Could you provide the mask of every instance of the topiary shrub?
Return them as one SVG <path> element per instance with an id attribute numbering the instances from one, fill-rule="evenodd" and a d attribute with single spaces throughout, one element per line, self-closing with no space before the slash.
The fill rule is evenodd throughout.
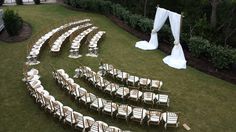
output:
<path id="1" fill-rule="evenodd" d="M 23 5 L 23 1 L 21 0 L 16 0 L 16 4 L 19 5 Z"/>
<path id="2" fill-rule="evenodd" d="M 1 7 L 4 3 L 4 0 L 0 0 L 0 5 Z"/>
<path id="3" fill-rule="evenodd" d="M 34 0 L 34 2 L 36 5 L 40 4 L 40 0 Z"/>
<path id="4" fill-rule="evenodd" d="M 8 9 L 4 11 L 3 17 L 4 25 L 6 30 L 10 36 L 13 36 L 18 34 L 23 25 L 23 21 L 21 17 L 19 17 L 18 13 L 17 13 L 13 10 Z"/>

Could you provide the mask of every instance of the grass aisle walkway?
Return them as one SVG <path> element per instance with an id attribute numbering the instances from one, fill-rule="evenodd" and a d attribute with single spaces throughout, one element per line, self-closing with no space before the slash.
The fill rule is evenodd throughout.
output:
<path id="1" fill-rule="evenodd" d="M 227 82 L 221 80 L 198 71 L 190 67 L 186 70 L 175 70 L 162 63 L 162 58 L 166 55 L 159 51 L 144 51 L 134 48 L 134 44 L 138 39 L 130 34 L 121 29 L 104 16 L 96 14 L 71 11 L 59 5 L 50 4 L 46 5 L 13 6 L 9 7 L 18 11 L 25 21 L 29 22 L 33 28 L 33 34 L 37 33 L 42 29 L 53 23 L 59 22 L 70 17 L 77 17 L 78 19 L 87 18 L 91 18 L 94 24 L 107 32 L 106 38 L 101 44 L 100 56 L 104 61 L 112 64 L 116 67 L 137 75 L 149 77 L 155 79 L 159 79 L 164 81 L 164 85 L 163 89 L 170 91 L 171 106 L 170 110 L 182 112 L 182 121 L 186 121 L 191 127 L 193 131 L 225 131 L 232 132 L 236 131 L 236 127 L 235 123 L 236 117 L 236 86 Z M 0 131 L 4 131 L 45 132 L 51 132 L 70 131 L 72 130 L 55 121 L 35 104 L 27 92 L 26 87 L 21 81 L 22 75 L 22 64 L 24 63 L 26 55 L 26 45 L 30 40 L 21 43 L 9 44 L 0 42 L 0 61 L 1 59 L 0 71 Z M 99 61 L 95 58 L 85 57 L 76 60 L 68 59 L 69 43 L 62 51 L 61 55 L 57 57 L 50 56 L 48 48 L 44 50 L 40 60 L 41 64 L 37 66 L 42 76 L 42 82 L 46 89 L 59 100 L 65 104 L 86 115 L 91 115 L 97 119 L 103 120 L 124 129 L 129 129 L 135 132 L 148 131 L 155 131 L 156 128 L 145 129 L 145 127 L 141 127 L 134 123 L 128 124 L 118 120 L 112 120 L 108 117 L 100 116 L 76 104 L 58 88 L 52 78 L 48 63 L 52 64 L 57 68 L 63 68 L 68 72 L 71 77 L 74 73 L 74 69 L 81 63 L 89 66 L 97 70 Z M 79 83 L 83 86 L 87 86 L 88 90 L 94 92 L 100 96 L 105 96 L 98 91 L 93 89 L 82 82 Z M 184 131 L 181 127 L 178 131 Z"/>

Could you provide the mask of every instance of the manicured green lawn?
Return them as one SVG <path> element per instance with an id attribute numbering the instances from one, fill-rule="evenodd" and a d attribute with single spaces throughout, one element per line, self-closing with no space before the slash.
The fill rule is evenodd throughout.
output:
<path id="1" fill-rule="evenodd" d="M 24 20 L 31 24 L 33 28 L 33 34 L 36 34 L 50 25 L 63 21 L 72 17 L 76 17 L 79 19 L 86 18 L 90 18 L 94 24 L 107 32 L 105 40 L 101 43 L 100 54 L 99 58 L 103 58 L 103 61 L 112 64 L 116 67 L 137 75 L 157 79 L 164 80 L 164 85 L 163 90 L 170 91 L 171 106 L 169 110 L 181 112 L 181 123 L 185 122 L 190 125 L 193 131 L 209 131 L 211 132 L 220 131 L 235 132 L 236 128 L 235 122 L 236 118 L 236 85 L 234 85 L 198 71 L 190 67 L 186 70 L 175 70 L 162 63 L 162 58 L 166 55 L 158 50 L 154 51 L 144 51 L 134 48 L 134 44 L 138 39 L 117 26 L 104 16 L 96 14 L 72 11 L 65 8 L 59 5 L 53 4 L 45 5 L 11 6 L 10 8 L 17 10 Z M 26 87 L 22 81 L 22 66 L 25 61 L 28 39 L 26 42 L 10 44 L 0 42 L 0 61 L 1 59 L 0 71 L 0 131 L 13 131 L 36 132 L 71 131 L 72 129 L 64 126 L 47 114 L 36 104 L 27 92 Z M 135 132 L 148 131 L 157 131 L 157 128 L 153 127 L 149 128 L 140 126 L 134 123 L 129 124 L 124 121 L 113 119 L 103 115 L 99 115 L 72 101 L 69 96 L 59 89 L 52 78 L 50 64 L 56 67 L 65 69 L 70 76 L 74 76 L 74 70 L 81 63 L 89 66 L 97 70 L 99 62 L 98 58 L 85 57 L 75 60 L 68 58 L 70 44 L 68 43 L 62 51 L 61 55 L 57 57 L 50 55 L 48 47 L 44 49 L 40 59 L 41 63 L 37 67 L 40 71 L 42 84 L 48 91 L 65 105 L 69 105 L 73 109 L 86 115 L 90 115 L 97 120 L 101 120 L 106 122 L 110 125 L 115 125 L 123 129 L 128 129 Z M 87 85 L 82 80 L 76 80 L 81 85 L 100 96 L 109 99 L 109 97 Z M 185 131 L 181 126 L 177 131 Z M 84 55 L 87 52 L 83 50 Z"/>

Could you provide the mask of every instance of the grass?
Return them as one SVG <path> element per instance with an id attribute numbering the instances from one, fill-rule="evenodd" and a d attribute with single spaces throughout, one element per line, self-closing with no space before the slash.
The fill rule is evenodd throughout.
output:
<path id="1" fill-rule="evenodd" d="M 74 76 L 74 70 L 81 63 L 89 66 L 96 70 L 98 69 L 99 59 L 102 58 L 104 62 L 112 63 L 116 67 L 137 75 L 157 79 L 164 81 L 164 85 L 163 90 L 170 91 L 171 104 L 170 111 L 181 111 L 181 122 L 189 124 L 193 131 L 225 131 L 232 132 L 236 131 L 236 127 L 235 123 L 236 117 L 236 86 L 232 84 L 208 75 L 189 67 L 185 70 L 175 70 L 162 63 L 162 60 L 166 55 L 158 50 L 152 51 L 144 51 L 134 48 L 134 44 L 138 39 L 120 28 L 104 16 L 97 14 L 72 11 L 65 8 L 59 5 L 53 4 L 47 5 L 10 6 L 11 9 L 17 10 L 20 15 L 26 21 L 32 25 L 34 35 L 39 33 L 48 26 L 62 21 L 67 20 L 71 17 L 75 17 L 79 19 L 86 18 L 91 18 L 94 24 L 107 32 L 105 40 L 101 43 L 100 54 L 99 58 L 84 57 L 74 60 L 67 57 L 69 53 L 69 43 L 64 47 L 61 54 L 57 57 L 50 55 L 48 46 L 42 51 L 42 55 L 40 59 L 41 63 L 37 66 L 42 76 L 41 80 L 44 86 L 48 91 L 65 105 L 69 105 L 75 110 L 84 114 L 93 116 L 97 120 L 102 120 L 107 122 L 111 125 L 115 125 L 123 129 L 128 129 L 135 132 L 148 131 L 157 131 L 157 128 L 153 127 L 149 128 L 140 126 L 134 123 L 128 124 L 123 121 L 112 119 L 102 115 L 98 115 L 92 112 L 72 101 L 63 91 L 59 90 L 52 78 L 50 71 L 53 70 L 48 66 L 51 64 L 58 68 L 64 68 L 70 76 Z M 13 131 L 36 132 L 40 131 L 49 132 L 55 131 L 59 132 L 64 131 L 71 131 L 71 129 L 54 120 L 51 116 L 45 113 L 33 100 L 29 95 L 23 82 L 21 81 L 22 77 L 22 66 L 25 60 L 27 45 L 31 41 L 29 40 L 20 43 L 8 44 L 0 41 L 0 58 L 1 62 L 0 69 L 0 131 Z M 80 84 L 101 97 L 109 98 L 80 80 L 75 80 Z M 181 126 L 177 131 L 185 131 Z M 83 52 L 85 55 L 85 48 Z"/>

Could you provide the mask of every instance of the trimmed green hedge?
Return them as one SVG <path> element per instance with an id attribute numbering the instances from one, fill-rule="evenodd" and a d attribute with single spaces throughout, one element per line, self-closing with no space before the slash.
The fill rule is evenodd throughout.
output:
<path id="1" fill-rule="evenodd" d="M 132 13 L 124 7 L 119 4 L 115 4 L 110 1 L 102 0 L 65 0 L 64 2 L 74 7 L 92 11 L 97 12 L 108 15 L 113 15 L 117 17 L 125 23 L 129 25 L 131 27 L 145 33 L 151 33 L 151 31 L 153 27 L 153 20 L 150 19 L 137 14 Z M 190 51 L 193 56 L 200 57 L 206 57 L 210 60 L 211 60 L 215 67 L 219 69 L 229 68 L 231 64 L 235 63 L 236 59 L 235 50 L 234 51 L 227 47 L 218 46 L 210 44 L 211 43 L 207 40 L 200 37 L 193 37 L 189 39 L 189 35 L 183 33 L 181 37 L 181 42 L 187 44 Z M 164 25 L 159 34 L 159 39 L 164 40 L 174 41 L 171 32 L 169 25 Z"/>
<path id="2" fill-rule="evenodd" d="M 207 40 L 201 37 L 198 37 L 194 36 L 196 37 L 191 37 L 190 40 L 189 45 L 189 49 L 192 55 L 196 57 L 205 57 L 209 59 L 213 64 L 216 68 L 221 69 L 225 69 L 230 68 L 231 65 L 236 62 L 236 50 L 230 49 L 232 48 L 226 47 L 218 46 L 214 44 L 209 44 L 211 43 Z"/>
<path id="3" fill-rule="evenodd" d="M 140 15 L 134 14 L 133 14 L 128 10 L 119 4 L 114 4 L 110 1 L 98 0 L 64 0 L 64 4 L 65 3 L 74 7 L 92 11 L 102 13 L 108 15 L 113 15 L 117 17 L 124 22 L 133 28 L 140 30 L 145 33 L 150 33 L 152 29 L 153 25 L 153 20 L 146 18 Z"/>

